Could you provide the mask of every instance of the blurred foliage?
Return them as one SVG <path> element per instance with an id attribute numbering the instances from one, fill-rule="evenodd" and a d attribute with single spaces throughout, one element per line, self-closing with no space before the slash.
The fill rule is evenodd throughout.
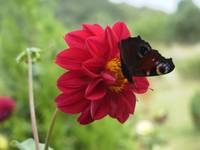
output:
<path id="1" fill-rule="evenodd" d="M 179 61 L 179 66 L 178 64 L 177 69 L 179 72 L 181 77 L 182 77 L 186 80 L 191 80 L 200 79 L 200 61 L 199 56 L 194 56 L 196 57 L 189 58 L 182 60 Z M 192 79 L 191 77 L 192 75 Z"/>
<path id="2" fill-rule="evenodd" d="M 20 150 L 35 150 L 36 148 L 35 147 L 35 143 L 34 139 L 30 138 L 22 142 L 14 141 L 12 141 L 11 146 L 12 148 L 16 148 Z M 45 149 L 45 144 L 41 144 L 40 142 L 39 147 L 40 149 L 43 150 Z M 48 150 L 54 150 L 50 147 L 48 147 Z"/>
<path id="3" fill-rule="evenodd" d="M 159 11 L 152 10 L 145 7 L 141 8 L 137 8 L 124 3 L 120 4 L 113 4 L 105 0 L 97 1 L 89 0 L 85 0 L 83 4 L 81 0 L 72 1 L 74 0 L 59 0 L 55 8 L 55 15 L 64 25 L 70 29 L 75 28 L 85 22 L 95 23 L 99 23 L 102 25 L 112 24 L 117 20 L 122 20 L 128 23 L 129 27 L 134 35 L 139 34 L 146 39 L 158 42 L 165 42 L 163 43 L 172 42 L 183 42 L 189 43 L 198 42 L 200 38 L 200 28 L 199 24 L 200 20 L 200 9 L 190 0 L 182 0 L 179 4 L 176 12 L 172 14 L 167 14 L 163 12 Z"/>
<path id="4" fill-rule="evenodd" d="M 82 0 L 75 0 L 77 1 L 69 0 L 59 0 L 56 9 L 56 15 L 60 21 L 64 23 L 67 26 L 75 25 L 79 25 L 85 22 L 97 22 L 103 24 L 113 23 L 113 21 L 121 19 L 123 19 L 123 12 L 122 14 L 116 6 L 106 0 L 100 0 L 102 1 L 95 0 L 97 1 L 89 0 L 84 0 L 84 4 Z"/>
<path id="5" fill-rule="evenodd" d="M 200 25 L 199 27 L 200 19 L 200 9 L 190 0 L 184 0 L 180 2 L 176 13 L 175 13 L 172 18 L 174 20 L 172 21 L 174 34 L 175 39 L 182 42 L 187 42 L 187 43 L 191 42 L 195 42 L 199 41 L 200 35 Z"/>
<path id="6" fill-rule="evenodd" d="M 191 100 L 191 113 L 194 124 L 196 128 L 200 131 L 200 108 L 199 110 L 200 106 L 200 91 L 197 91 L 194 95 Z"/>
<path id="7" fill-rule="evenodd" d="M 199 40 L 200 33 L 199 28 L 199 9 L 190 2 L 181 2 L 176 13 L 170 15 L 159 11 L 151 10 L 147 8 L 137 8 L 124 4 L 115 4 L 111 3 L 106 0 L 84 0 L 84 2 L 80 0 L 60 0 L 56 1 L 52 0 L 0 0 L 0 74 L 0 95 L 8 95 L 13 97 L 17 102 L 17 109 L 12 118 L 0 126 L 0 132 L 8 136 L 9 140 L 17 140 L 22 141 L 32 136 L 29 116 L 27 88 L 27 69 L 26 65 L 21 65 L 16 63 L 16 58 L 20 52 L 24 51 L 28 47 L 37 47 L 42 50 L 41 61 L 33 66 L 34 72 L 34 86 L 38 126 L 41 142 L 44 142 L 44 138 L 48 127 L 51 116 L 55 108 L 54 99 L 58 93 L 55 86 L 58 76 L 62 74 L 63 70 L 54 65 L 54 58 L 57 52 L 66 48 L 63 38 L 64 34 L 69 31 L 80 26 L 80 24 L 85 22 L 94 23 L 99 23 L 102 25 L 112 24 L 117 20 L 123 20 L 127 23 L 133 35 L 137 34 L 141 34 L 144 38 L 152 41 L 169 43 L 170 42 L 193 42 Z M 135 149 L 136 144 L 130 133 L 130 128 L 132 128 L 132 123 L 121 126 L 117 121 L 107 118 L 87 126 L 81 126 L 75 122 L 75 116 L 68 116 L 64 114 L 60 114 L 55 129 L 50 146 L 57 150 L 102 150 L 106 149 L 111 150 L 116 149 L 130 150 Z M 185 67 L 184 72 L 192 73 L 187 68 L 195 67 L 197 77 L 199 72 L 198 63 L 191 60 Z"/>
<path id="8" fill-rule="evenodd" d="M 179 4 L 177 9 L 175 13 L 168 15 L 164 13 L 158 12 L 147 11 L 145 14 L 138 18 L 134 21 L 131 21 L 133 30 L 133 34 L 135 30 L 137 34 L 141 34 L 141 35 L 149 40 L 158 41 L 156 42 L 173 43 L 177 42 L 182 43 L 192 43 L 199 42 L 200 36 L 200 25 L 199 27 L 200 19 L 200 9 L 191 1 L 193 0 L 181 0 Z M 144 10 L 139 10 L 142 11 Z"/>
<path id="9" fill-rule="evenodd" d="M 131 30 L 134 35 L 136 34 L 140 34 L 143 37 L 148 40 L 160 42 L 163 42 L 170 41 L 170 35 L 168 23 L 169 19 L 167 15 L 163 13 L 148 13 L 141 17 L 137 19 L 139 20 L 135 21 L 132 21 L 130 24 Z M 167 31 L 168 30 L 168 33 Z"/>

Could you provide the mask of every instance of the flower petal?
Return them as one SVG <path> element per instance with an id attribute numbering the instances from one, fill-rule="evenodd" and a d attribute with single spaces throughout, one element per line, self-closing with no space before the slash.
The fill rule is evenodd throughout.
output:
<path id="1" fill-rule="evenodd" d="M 109 115 L 114 118 L 118 119 L 121 123 L 125 122 L 128 119 L 129 115 L 129 114 L 133 114 L 135 107 L 136 99 L 134 94 L 129 90 L 130 91 L 125 91 L 125 93 L 121 93 L 120 95 L 120 93 L 110 96 L 113 98 L 110 100 L 109 111 Z"/>
<path id="2" fill-rule="evenodd" d="M 149 87 L 149 83 L 147 79 L 148 78 L 142 77 L 134 77 L 134 82 L 135 80 L 134 85 L 133 91 L 136 93 L 142 94 L 143 93 L 147 92 L 147 91 Z"/>
<path id="3" fill-rule="evenodd" d="M 77 119 L 79 123 L 85 125 L 90 123 L 94 121 L 91 115 L 90 109 L 89 105 L 81 114 L 78 119 Z"/>
<path id="4" fill-rule="evenodd" d="M 118 42 L 124 39 L 126 39 L 131 36 L 131 35 L 125 23 L 120 21 L 118 22 L 117 22 L 113 25 L 112 29 L 115 33 L 117 36 L 117 40 Z"/>
<path id="5" fill-rule="evenodd" d="M 117 53 L 119 53 L 117 38 L 115 34 L 111 29 L 108 25 L 105 30 L 105 41 L 109 49 L 110 56 L 108 57 L 111 58 L 115 57 Z"/>
<path id="6" fill-rule="evenodd" d="M 121 112 L 121 114 L 118 114 L 117 119 L 120 123 L 124 123 L 129 117 L 129 114 L 125 112 Z"/>
<path id="7" fill-rule="evenodd" d="M 96 79 L 92 81 L 88 84 L 88 85 L 85 92 L 85 97 L 90 100 L 99 100 L 105 96 L 106 92 L 105 86 L 102 79 Z"/>
<path id="8" fill-rule="evenodd" d="M 108 112 L 111 117 L 116 118 L 116 114 L 118 110 L 118 100 L 117 95 L 113 94 L 109 94 L 108 96 L 107 94 L 107 98 L 109 101 L 109 112 Z"/>
<path id="9" fill-rule="evenodd" d="M 102 74 L 102 78 L 108 87 L 110 85 L 115 85 L 116 83 L 116 79 L 115 74 L 109 71 L 106 71 L 102 72 L 101 76 Z"/>
<path id="10" fill-rule="evenodd" d="M 70 114 L 74 114 L 82 112 L 87 106 L 89 103 L 89 101 L 85 99 L 84 98 L 84 91 L 77 91 L 75 94 L 73 90 L 71 91 L 73 92 L 64 93 L 60 94 L 56 99 L 57 107 L 58 107 L 60 111 Z"/>
<path id="11" fill-rule="evenodd" d="M 58 79 L 57 83 L 57 87 L 62 91 L 65 92 L 67 90 L 74 88 L 81 88 L 86 87 L 86 86 L 88 83 L 90 79 L 82 73 L 77 71 L 70 71 L 65 73 Z"/>
<path id="12" fill-rule="evenodd" d="M 103 70 L 104 69 L 105 61 L 104 59 L 97 58 L 93 58 L 91 59 L 90 59 L 86 61 L 82 64 L 83 71 L 89 76 L 93 78 L 96 77 L 100 76 L 100 74 Z"/>
<path id="13" fill-rule="evenodd" d="M 97 101 L 92 101 L 91 104 L 91 114 L 93 119 L 96 120 L 102 119 L 104 117 L 108 114 L 109 106 L 108 102 L 109 102 L 105 97 L 104 99 Z"/>
<path id="14" fill-rule="evenodd" d="M 81 66 L 82 62 L 86 60 L 91 57 L 89 53 L 88 52 L 88 51 L 82 49 L 74 48 L 70 48 L 60 52 L 56 57 L 56 63 L 60 66 L 66 69 L 73 70 L 81 70 Z"/>
<path id="15" fill-rule="evenodd" d="M 105 46 L 107 45 L 105 45 L 103 37 L 97 36 L 99 37 L 94 36 L 96 37 L 91 37 L 87 39 L 86 44 L 88 49 L 90 53 L 94 58 L 99 58 L 97 57 L 107 59 L 109 54 L 108 47 Z"/>
<path id="16" fill-rule="evenodd" d="M 69 46 L 69 47 L 74 48 L 79 48 L 84 49 L 85 47 L 85 42 L 88 37 L 92 35 L 91 34 L 84 30 L 75 30 L 77 31 L 73 31 L 66 34 L 64 38 L 66 42 Z"/>
<path id="17" fill-rule="evenodd" d="M 122 93 L 123 95 L 122 99 L 126 105 L 127 107 L 127 111 L 132 114 L 134 113 L 136 104 L 136 97 L 134 93 L 130 90 L 126 90 L 126 92 Z"/>
<path id="18" fill-rule="evenodd" d="M 83 29 L 84 29 L 90 33 L 92 35 L 98 36 L 99 35 L 103 35 L 104 31 L 102 27 L 100 25 L 96 24 L 83 24 Z"/>

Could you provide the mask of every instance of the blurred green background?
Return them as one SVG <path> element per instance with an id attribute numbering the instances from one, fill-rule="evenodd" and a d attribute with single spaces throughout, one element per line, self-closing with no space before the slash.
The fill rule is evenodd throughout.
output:
<path id="1" fill-rule="evenodd" d="M 82 23 L 98 23 L 105 27 L 108 24 L 112 25 L 115 21 L 120 20 L 126 22 L 131 32 L 135 35 L 139 34 L 146 40 L 150 42 L 153 47 L 161 51 L 164 56 L 172 57 L 177 68 L 170 74 L 165 76 L 150 78 L 151 87 L 153 91 L 149 90 L 146 94 L 138 97 L 137 108 L 134 116 L 131 116 L 130 120 L 122 125 L 115 120 L 107 118 L 87 126 L 80 126 L 75 120 L 76 116 L 71 116 L 60 113 L 56 123 L 55 129 L 50 144 L 55 150 L 184 150 L 200 150 L 200 90 L 199 86 L 200 76 L 200 9 L 192 0 L 183 0 L 178 2 L 177 9 L 173 12 L 166 12 L 148 7 L 136 7 L 127 3 L 116 3 L 106 0 L 13 0 L 0 0 L 0 95 L 5 95 L 10 96 L 17 101 L 17 107 L 11 118 L 5 122 L 0 124 L 0 134 L 6 137 L 9 141 L 16 140 L 22 141 L 32 136 L 29 116 L 27 88 L 27 67 L 16 63 L 16 58 L 19 53 L 29 47 L 39 47 L 42 51 L 42 57 L 40 62 L 34 65 L 34 86 L 38 126 L 41 142 L 44 142 L 44 138 L 48 128 L 51 116 L 55 108 L 54 99 L 59 92 L 56 88 L 56 80 L 64 71 L 54 64 L 55 55 L 61 50 L 66 49 L 66 45 L 63 39 L 64 34 L 74 29 L 80 28 Z M 164 5 L 172 0 L 160 1 Z M 149 120 L 145 123 L 141 124 L 141 120 Z M 9 150 L 14 149 L 10 147 Z"/>

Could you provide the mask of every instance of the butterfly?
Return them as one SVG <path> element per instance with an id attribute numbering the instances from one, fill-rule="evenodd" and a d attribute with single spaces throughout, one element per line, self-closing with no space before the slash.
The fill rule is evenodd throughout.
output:
<path id="1" fill-rule="evenodd" d="M 167 74 L 174 70 L 175 66 L 172 60 L 172 58 L 167 59 L 160 54 L 157 50 L 151 48 L 150 44 L 142 39 L 140 36 L 136 36 L 138 37 L 130 37 L 121 41 L 119 44 L 120 53 L 121 67 L 123 75 L 127 78 L 129 82 L 134 82 L 132 77 L 135 76 L 143 77 L 150 76 L 157 76 Z"/>

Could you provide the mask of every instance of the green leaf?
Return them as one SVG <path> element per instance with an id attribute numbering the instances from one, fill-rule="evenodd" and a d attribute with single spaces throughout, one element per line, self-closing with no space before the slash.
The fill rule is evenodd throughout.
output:
<path id="1" fill-rule="evenodd" d="M 14 141 L 12 144 L 12 146 L 19 149 L 20 150 L 35 150 L 35 143 L 33 139 L 31 138 L 29 139 L 28 139 L 22 142 Z M 45 144 L 41 143 L 39 144 L 40 150 L 44 150 L 45 146 Z M 53 150 L 53 148 L 49 147 L 48 150 Z"/>

